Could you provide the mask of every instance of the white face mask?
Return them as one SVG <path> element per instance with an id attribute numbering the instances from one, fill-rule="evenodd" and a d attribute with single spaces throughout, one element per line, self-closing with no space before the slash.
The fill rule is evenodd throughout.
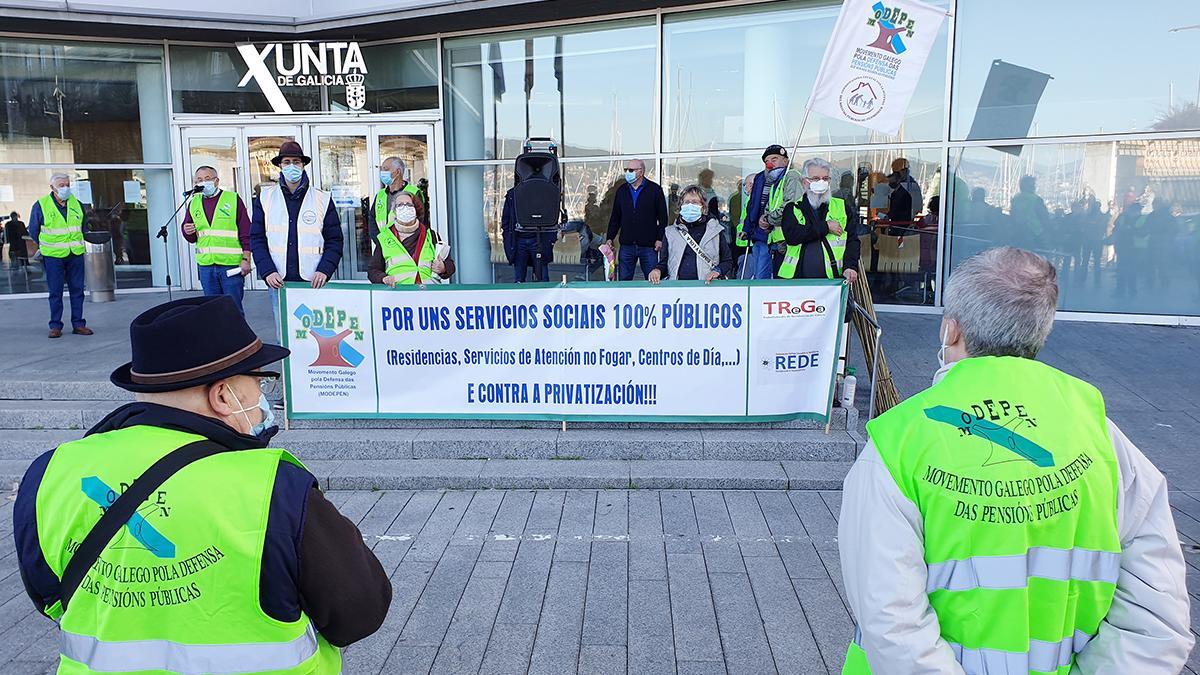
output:
<path id="1" fill-rule="evenodd" d="M 203 196 L 207 197 L 211 197 L 215 195 L 217 190 L 215 182 L 210 180 L 211 181 L 203 181 L 199 184 L 202 188 L 202 192 Z"/>
<path id="2" fill-rule="evenodd" d="M 69 185 L 55 188 L 56 194 L 60 201 L 66 201 L 70 197 L 71 193 L 71 188 Z"/>
<path id="3" fill-rule="evenodd" d="M 415 207 L 408 205 L 400 205 L 395 210 L 396 220 L 401 223 L 410 223 L 416 220 L 417 216 Z"/>
<path id="4" fill-rule="evenodd" d="M 811 180 L 809 186 L 810 191 L 815 194 L 820 195 L 825 193 L 829 190 L 830 184 L 828 180 Z"/>

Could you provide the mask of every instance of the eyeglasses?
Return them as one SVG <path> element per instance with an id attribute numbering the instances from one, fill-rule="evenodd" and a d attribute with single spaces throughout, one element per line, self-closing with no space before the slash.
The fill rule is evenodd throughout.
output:
<path id="1" fill-rule="evenodd" d="M 244 375 L 257 378 L 260 389 L 265 392 L 269 391 L 275 386 L 276 382 L 280 377 L 279 373 L 271 371 L 251 371 L 244 373 Z"/>

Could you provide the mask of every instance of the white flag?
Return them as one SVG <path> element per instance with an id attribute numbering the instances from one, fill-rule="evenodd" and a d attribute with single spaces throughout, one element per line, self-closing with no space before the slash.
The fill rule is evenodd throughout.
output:
<path id="1" fill-rule="evenodd" d="M 913 0 L 845 0 L 832 34 L 809 103 L 809 109 L 837 119 L 842 119 L 888 134 L 898 133 L 909 103 L 946 14 L 944 10 Z"/>

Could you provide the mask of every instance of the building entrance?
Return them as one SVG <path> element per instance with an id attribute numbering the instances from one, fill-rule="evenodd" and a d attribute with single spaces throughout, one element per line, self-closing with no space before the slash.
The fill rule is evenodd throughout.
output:
<path id="1" fill-rule="evenodd" d="M 223 188 L 236 190 L 250 209 L 262 186 L 277 183 L 279 170 L 271 162 L 282 142 L 296 139 L 313 160 L 307 169 L 310 182 L 320 189 L 330 192 L 339 214 L 344 237 L 343 260 L 334 278 L 343 280 L 366 279 L 373 243 L 374 197 L 380 188 L 379 167 L 389 157 L 400 157 L 407 166 L 406 179 L 422 188 L 429 204 L 429 224 L 446 240 L 445 188 L 437 178 L 436 123 L 408 122 L 400 123 L 345 124 L 341 123 L 248 124 L 225 126 L 200 125 L 179 127 L 184 165 L 179 173 L 184 189 L 188 189 L 196 168 L 207 165 L 217 168 Z M 194 255 L 190 250 L 180 258 L 186 261 L 182 278 L 192 280 L 192 288 L 199 288 Z M 266 288 L 254 273 L 247 288 Z"/>

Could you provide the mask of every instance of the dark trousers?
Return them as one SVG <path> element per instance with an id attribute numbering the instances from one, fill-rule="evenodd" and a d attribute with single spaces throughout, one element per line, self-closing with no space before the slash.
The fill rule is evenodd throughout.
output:
<path id="1" fill-rule="evenodd" d="M 653 246 L 644 246 L 633 244 L 621 244 L 618 253 L 618 280 L 623 281 L 628 281 L 633 279 L 636 264 L 640 263 L 642 273 L 644 278 L 648 278 L 649 272 L 658 264 L 658 253 Z"/>
<path id="2" fill-rule="evenodd" d="M 534 281 L 549 281 L 549 265 L 551 261 L 550 257 L 543 256 L 539 266 L 537 258 L 539 243 L 537 236 L 530 237 L 518 237 L 516 243 L 516 253 L 513 264 L 514 279 L 515 283 L 523 283 L 526 279 L 526 272 L 531 266 L 534 270 Z"/>
<path id="3" fill-rule="evenodd" d="M 63 308 L 62 294 L 64 283 L 68 286 L 71 308 L 71 319 L 73 328 L 85 327 L 86 323 L 83 317 L 85 275 L 84 256 L 70 254 L 63 258 L 43 256 L 43 264 L 48 290 L 50 314 L 49 328 L 62 330 L 64 326 L 62 322 Z"/>

